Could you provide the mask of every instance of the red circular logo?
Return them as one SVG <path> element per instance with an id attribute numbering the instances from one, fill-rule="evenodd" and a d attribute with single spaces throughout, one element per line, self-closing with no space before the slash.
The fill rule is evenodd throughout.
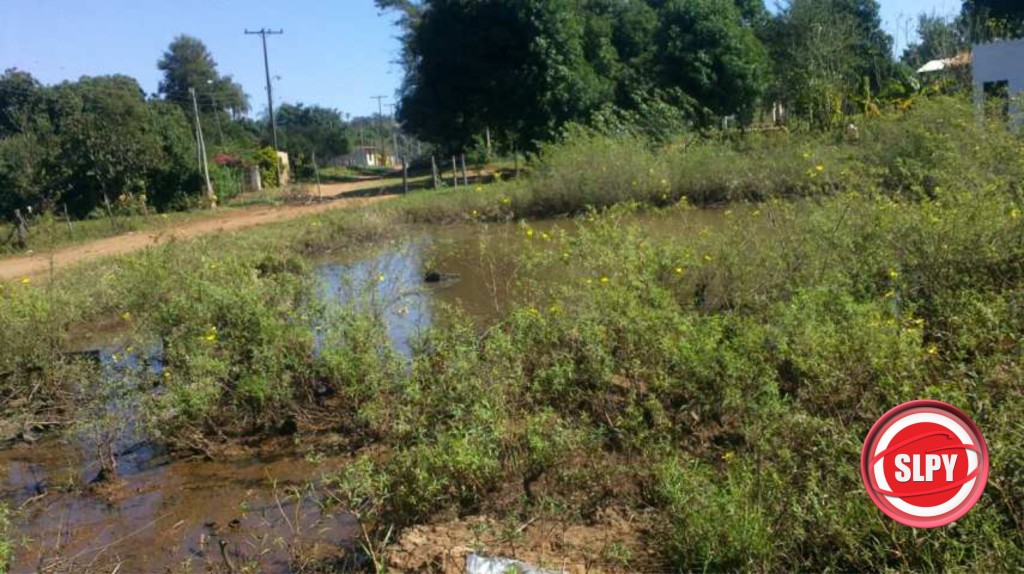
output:
<path id="1" fill-rule="evenodd" d="M 872 500 L 889 517 L 905 525 L 917 528 L 935 528 L 951 523 L 966 514 L 979 499 L 986 485 L 989 467 L 987 446 L 977 426 L 959 409 L 943 402 L 931 400 L 916 400 L 899 405 L 886 413 L 873 426 L 865 439 L 861 460 L 862 479 Z"/>

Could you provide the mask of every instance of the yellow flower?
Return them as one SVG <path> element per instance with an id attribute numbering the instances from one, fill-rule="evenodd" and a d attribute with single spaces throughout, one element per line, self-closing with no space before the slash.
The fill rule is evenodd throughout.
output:
<path id="1" fill-rule="evenodd" d="M 938 353 L 938 349 L 936 345 L 935 344 L 931 344 L 926 350 L 927 354 L 933 356 L 937 354 Z"/>
<path id="2" fill-rule="evenodd" d="M 724 453 L 723 453 L 721 459 L 727 462 L 735 458 L 735 454 L 733 450 L 729 450 Z"/>
<path id="3" fill-rule="evenodd" d="M 607 276 L 603 276 L 600 278 L 600 282 L 603 283 L 607 283 L 609 282 L 609 278 Z"/>
<path id="4" fill-rule="evenodd" d="M 894 269 L 889 269 L 888 271 L 888 275 L 890 279 L 897 279 L 899 276 L 899 272 Z"/>
<path id="5" fill-rule="evenodd" d="M 479 214 L 477 210 L 473 210 L 471 214 L 473 218 L 478 217 Z"/>
<path id="6" fill-rule="evenodd" d="M 815 170 L 820 173 L 824 171 L 824 165 L 820 164 L 819 164 L 815 166 Z"/>
<path id="7" fill-rule="evenodd" d="M 527 229 L 525 233 L 526 235 L 526 237 L 531 238 L 533 237 L 534 233 L 533 229 Z"/>
<path id="8" fill-rule="evenodd" d="M 510 198 L 506 196 L 501 198 L 501 203 L 502 203 L 507 205 L 511 203 L 511 199 Z"/>
<path id="9" fill-rule="evenodd" d="M 380 273 L 379 273 L 376 278 L 378 282 L 384 282 L 385 280 L 386 279 L 384 274 Z"/>
<path id="10" fill-rule="evenodd" d="M 167 379 L 171 377 L 171 375 L 170 371 L 165 369 L 162 374 L 163 379 Z"/>
<path id="11" fill-rule="evenodd" d="M 30 283 L 31 282 L 30 278 L 26 277 L 25 277 L 21 279 L 21 284 L 26 285 Z"/>
<path id="12" fill-rule="evenodd" d="M 810 152 L 804 152 L 801 156 L 805 159 L 809 159 L 811 156 Z"/>
<path id="13" fill-rule="evenodd" d="M 478 186 L 480 185 L 474 187 L 474 191 L 479 192 L 483 190 L 482 186 Z"/>
<path id="14" fill-rule="evenodd" d="M 681 275 L 684 273 L 684 269 L 682 267 L 678 267 L 674 270 L 677 275 Z"/>
<path id="15" fill-rule="evenodd" d="M 705 254 L 703 257 L 704 261 L 709 262 L 713 259 L 711 255 Z"/>
<path id="16" fill-rule="evenodd" d="M 544 232 L 541 234 L 541 238 L 545 240 L 549 240 L 550 239 L 550 235 L 548 233 Z"/>
<path id="17" fill-rule="evenodd" d="M 556 305 L 553 305 L 549 307 L 549 313 L 553 314 L 557 314 L 560 310 L 560 307 Z"/>
<path id="18" fill-rule="evenodd" d="M 1010 212 L 1010 217 L 1011 219 L 1015 219 L 1019 217 L 1020 213 L 1018 209 L 1017 208 L 1013 208 Z"/>
<path id="19" fill-rule="evenodd" d="M 130 321 L 131 319 L 131 313 L 128 311 L 124 311 L 121 315 L 122 320 L 126 321 Z"/>

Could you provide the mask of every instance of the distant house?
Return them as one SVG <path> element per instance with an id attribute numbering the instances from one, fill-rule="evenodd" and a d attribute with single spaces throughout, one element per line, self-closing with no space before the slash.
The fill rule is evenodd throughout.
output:
<path id="1" fill-rule="evenodd" d="M 386 155 L 377 148 L 370 146 L 360 146 L 351 151 L 350 153 L 333 159 L 330 163 L 335 166 L 358 167 L 366 168 L 394 166 L 398 164 L 397 159 L 391 154 Z"/>

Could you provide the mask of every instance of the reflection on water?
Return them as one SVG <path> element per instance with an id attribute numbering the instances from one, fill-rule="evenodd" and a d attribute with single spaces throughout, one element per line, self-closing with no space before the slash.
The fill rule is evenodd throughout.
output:
<path id="1" fill-rule="evenodd" d="M 356 310 L 380 313 L 392 344 L 406 356 L 410 355 L 413 341 L 435 322 L 444 321 L 447 311 L 457 309 L 469 317 L 483 321 L 494 317 L 506 306 L 519 275 L 515 254 L 522 241 L 521 229 L 514 225 L 491 226 L 453 226 L 416 231 L 403 241 L 389 245 L 354 261 L 350 255 L 342 260 L 324 262 L 317 268 L 322 284 L 320 295 L 327 302 L 350 306 Z M 446 275 L 439 282 L 425 282 L 425 275 L 431 271 Z M 554 223 L 533 224 L 535 229 L 549 229 Z"/>

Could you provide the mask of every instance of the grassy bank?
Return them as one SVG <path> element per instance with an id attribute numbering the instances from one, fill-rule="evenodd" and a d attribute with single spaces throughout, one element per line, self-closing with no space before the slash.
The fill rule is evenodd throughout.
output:
<path id="1" fill-rule="evenodd" d="M 609 137 L 581 131 L 572 131 L 565 141 L 547 146 L 532 160 L 530 177 L 511 185 L 494 188 L 477 187 L 472 195 L 452 190 L 441 196 L 424 196 L 401 207 L 415 221 L 499 220 L 579 214 L 589 208 L 602 208 L 629 200 L 657 206 L 673 205 L 684 197 L 693 205 L 711 205 L 737 201 L 762 201 L 766 199 L 825 196 L 847 191 L 917 200 L 937 197 L 945 189 L 962 188 L 968 180 L 972 185 L 1003 189 L 1018 196 L 1024 189 L 1024 171 L 1020 142 L 995 118 L 982 123 L 969 102 L 952 98 L 923 99 L 911 113 L 860 119 L 848 129 L 826 133 L 789 133 L 784 131 L 682 138 L 667 147 L 655 147 L 630 137 Z"/>
<path id="2" fill-rule="evenodd" d="M 340 381 L 339 391 L 357 414 L 348 432 L 388 444 L 388 456 L 372 455 L 340 473 L 336 487 L 344 500 L 360 501 L 376 524 L 410 525 L 454 514 L 489 512 L 526 521 L 535 516 L 572 516 L 586 522 L 608 504 L 656 511 L 649 536 L 662 561 L 632 568 L 754 570 L 1007 569 L 1021 560 L 1022 461 L 1016 447 L 1024 437 L 1017 421 L 1024 412 L 1021 357 L 1024 326 L 1024 231 L 1014 202 L 1002 194 L 960 191 L 917 203 L 847 194 L 815 202 L 772 202 L 734 209 L 727 227 L 670 240 L 656 238 L 613 213 L 583 224 L 572 237 L 523 237 L 524 249 L 544 274 L 560 274 L 559 284 L 539 283 L 536 295 L 481 336 L 467 327 L 432 332 L 408 372 L 380 367 Z M 994 453 L 990 489 L 979 505 L 954 527 L 924 532 L 901 527 L 882 518 L 863 491 L 857 466 L 862 439 L 878 416 L 899 402 L 926 397 L 949 401 L 974 414 Z M 530 247 L 546 240 L 557 243 L 553 249 Z"/>
<path id="3" fill-rule="evenodd" d="M 1018 188 L 1024 163 L 1020 142 L 995 125 L 980 129 L 969 110 L 954 101 L 936 101 L 910 115 L 872 119 L 851 132 L 816 137 L 784 134 L 698 143 L 658 153 L 628 140 L 582 136 L 545 151 L 528 179 L 484 188 L 416 194 L 377 208 L 317 215 L 295 223 L 171 244 L 58 277 L 43 286 L 8 282 L 0 293 L 0 392 L 6 413 L 30 421 L 59 419 L 108 443 L 121 429 L 96 407 L 133 396 L 152 435 L 169 444 L 215 456 L 221 443 L 326 428 L 355 460 L 332 476 L 323 498 L 359 512 L 372 540 L 417 524 L 478 513 L 523 522 L 547 516 L 587 523 L 610 507 L 644 514 L 642 547 L 626 549 L 598 564 L 633 570 L 756 570 L 1009 569 L 1024 560 L 1024 461 L 1017 447 L 1023 440 L 1024 226 Z M 483 327 L 454 316 L 419 339 L 409 360 L 391 348 L 379 313 L 327 306 L 316 298 L 309 255 L 384 242 L 401 234 L 403 222 L 516 219 L 578 213 L 561 234 L 522 226 L 520 266 L 530 272 L 509 312 Z M 916 532 L 885 519 L 865 495 L 858 472 L 860 446 L 869 427 L 885 410 L 905 400 L 924 397 L 949 401 L 973 415 L 993 453 L 990 486 L 976 508 L 950 528 Z M 163 370 L 127 369 L 122 380 L 100 379 L 88 364 L 64 354 L 71 328 L 101 316 L 135 331 L 137 340 L 162 342 Z M 633 220 L 637 209 L 670 223 L 695 204 L 727 202 L 721 227 L 676 227 L 669 235 Z"/>

